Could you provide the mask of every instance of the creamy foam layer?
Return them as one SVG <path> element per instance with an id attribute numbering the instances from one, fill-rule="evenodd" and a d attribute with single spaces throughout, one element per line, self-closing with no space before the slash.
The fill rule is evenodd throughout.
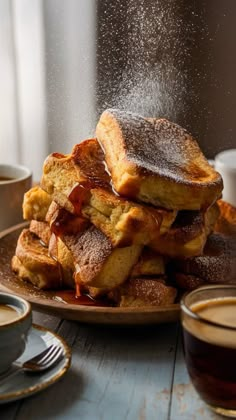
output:
<path id="1" fill-rule="evenodd" d="M 15 307 L 14 309 L 12 306 L 4 304 L 0 304 L 0 326 L 11 322 L 16 320 L 20 315 L 20 314 Z"/>
<path id="2" fill-rule="evenodd" d="M 236 298 L 227 297 L 227 298 L 215 299 L 197 303 L 191 306 L 191 310 L 206 320 L 220 324 L 223 327 L 215 327 L 195 320 L 184 315 L 183 322 L 183 327 L 190 333 L 200 339 L 211 344 L 220 345 L 225 347 L 236 348 Z M 223 326 L 233 327 L 235 330 L 229 330 Z"/>

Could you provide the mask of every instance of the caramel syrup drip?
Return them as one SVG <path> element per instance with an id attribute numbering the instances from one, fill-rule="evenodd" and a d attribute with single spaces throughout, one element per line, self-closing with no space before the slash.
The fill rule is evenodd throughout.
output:
<path id="1" fill-rule="evenodd" d="M 83 231 L 88 227 L 89 221 L 79 216 L 73 215 L 63 208 L 61 208 L 56 211 L 54 216 L 52 217 L 50 225 L 51 230 L 56 236 L 73 235 Z"/>
<path id="2" fill-rule="evenodd" d="M 68 304 L 82 305 L 91 306 L 98 306 L 93 299 L 86 295 L 84 295 L 76 296 L 75 291 L 73 290 L 60 290 L 62 291 L 57 291 L 55 296 L 52 298 L 55 300 Z"/>
<path id="3" fill-rule="evenodd" d="M 90 175 L 89 179 L 83 180 L 76 184 L 72 189 L 68 197 L 68 198 L 74 207 L 75 214 L 77 215 L 81 215 L 81 211 L 83 206 L 87 203 L 89 202 L 90 196 L 90 190 L 93 189 L 99 188 L 103 188 L 107 190 L 112 191 L 112 189 L 111 184 L 103 183 L 103 181 L 98 179 L 91 176 Z"/>
<path id="4" fill-rule="evenodd" d="M 68 304 L 81 305 L 88 306 L 92 306 L 109 307 L 114 306 L 106 299 L 93 299 L 90 295 L 86 294 L 83 294 L 77 295 L 74 290 L 58 290 L 53 298 L 54 300 Z"/>
<path id="5" fill-rule="evenodd" d="M 61 159 L 66 157 L 67 156 L 61 153 L 55 152 L 54 151 L 51 155 L 51 156 L 56 158 Z"/>
<path id="6" fill-rule="evenodd" d="M 62 287 L 63 281 L 63 270 L 61 265 L 58 260 L 57 247 L 57 243 L 58 239 L 57 237 L 53 232 L 52 235 L 51 235 L 48 247 L 48 254 L 57 264 L 59 272 L 59 279 L 60 287 Z"/>
<path id="7" fill-rule="evenodd" d="M 72 189 L 68 197 L 74 207 L 75 214 L 79 215 L 84 204 L 89 201 L 90 195 L 89 190 L 97 188 L 102 188 L 106 190 L 112 191 L 111 178 L 106 166 L 104 153 L 97 140 L 95 139 L 88 139 L 77 145 L 73 150 L 72 157 L 75 164 L 79 169 L 79 177 L 78 182 Z"/>
<path id="8" fill-rule="evenodd" d="M 84 178 L 85 182 L 81 182 L 86 188 L 90 189 L 98 187 L 109 188 L 110 182 L 110 174 L 106 170 L 104 163 L 105 161 L 105 157 L 104 152 L 98 143 L 97 139 L 89 139 L 84 141 L 75 147 L 72 154 L 75 164 L 77 164 L 80 170 L 80 178 Z"/>
<path id="9" fill-rule="evenodd" d="M 90 189 L 87 183 L 80 184 L 82 183 L 77 183 L 72 189 L 68 197 L 71 203 L 73 204 L 76 216 L 77 215 L 81 215 L 81 211 L 84 204 L 89 201 L 90 195 Z"/>

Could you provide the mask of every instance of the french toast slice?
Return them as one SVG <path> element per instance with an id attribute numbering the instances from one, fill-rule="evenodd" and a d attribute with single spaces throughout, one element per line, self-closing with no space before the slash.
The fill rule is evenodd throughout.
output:
<path id="1" fill-rule="evenodd" d="M 18 274 L 18 276 L 31 282 L 40 289 L 58 289 L 62 287 L 62 280 L 61 267 L 59 263 L 48 255 L 48 248 L 42 245 L 39 239 L 27 229 L 23 229 L 18 239 L 15 254 L 12 259 L 12 270 Z"/>
<path id="2" fill-rule="evenodd" d="M 137 244 L 146 245 L 161 232 L 166 231 L 176 218 L 176 212 L 170 212 L 163 209 L 158 209 L 147 206 L 134 203 L 118 196 L 104 189 L 97 188 L 90 191 L 91 195 L 89 202 L 82 207 L 82 214 L 86 217 L 111 240 L 114 247 L 119 246 L 127 246 L 133 244 Z"/>
<path id="3" fill-rule="evenodd" d="M 165 273 L 165 257 L 156 253 L 152 250 L 148 248 L 145 247 L 142 252 L 139 259 L 133 268 L 130 274 L 129 278 L 147 277 L 147 276 L 151 277 L 155 277 L 164 275 Z"/>
<path id="4" fill-rule="evenodd" d="M 42 188 L 48 192 L 56 203 L 71 213 L 89 219 L 97 228 L 101 230 L 109 237 L 112 242 L 113 246 L 124 246 L 134 244 L 147 244 L 160 232 L 166 231 L 173 222 L 176 216 L 176 211 L 162 209 L 158 209 L 153 207 L 132 202 L 125 199 L 114 194 L 108 181 L 108 175 L 105 170 L 104 163 L 101 167 L 101 157 L 96 148 L 100 147 L 96 141 L 92 140 L 87 140 L 74 147 L 74 152 L 70 155 L 52 154 L 46 159 L 41 182 Z M 99 170 L 94 170 L 92 175 L 87 175 L 92 165 L 92 158 L 94 158 L 93 165 L 99 162 Z M 88 152 L 88 163 L 86 163 L 86 154 L 83 149 Z M 81 159 L 77 157 L 83 155 L 83 165 L 81 166 Z M 99 159 L 93 157 L 99 154 Z M 90 144 L 93 152 L 90 153 Z"/>
<path id="5" fill-rule="evenodd" d="M 186 210 L 193 210 L 206 209 L 220 197 L 223 187 L 221 175 L 215 171 L 204 156 L 197 143 L 185 129 L 165 119 L 147 119 L 135 114 L 115 109 L 108 109 L 102 113 L 96 128 L 96 136 L 104 151 L 107 167 L 110 172 L 114 188 L 120 195 L 169 209 Z"/>
<path id="6" fill-rule="evenodd" d="M 71 252 L 72 254 L 75 266 L 75 282 L 88 286 L 103 289 L 111 289 L 123 283 L 128 277 L 133 267 L 136 263 L 142 251 L 142 246 L 138 245 L 132 245 L 128 247 L 118 248 L 114 249 L 110 240 L 100 231 L 94 226 L 92 226 L 85 231 L 77 235 L 66 235 L 62 237 L 63 242 Z"/>
<path id="7" fill-rule="evenodd" d="M 48 223 L 46 222 L 34 220 L 33 219 L 30 223 L 29 228 L 30 232 L 37 236 L 39 238 L 43 245 L 45 245 L 47 248 L 48 246 L 50 241 L 51 233 L 50 227 Z"/>
<path id="8" fill-rule="evenodd" d="M 59 205 L 72 213 L 80 213 L 81 203 L 86 197 L 86 191 L 96 187 L 103 187 L 111 190 L 110 178 L 105 169 L 104 162 L 104 154 L 96 139 L 87 139 L 78 144 L 73 147 L 71 154 L 52 153 L 45 159 L 43 167 L 43 172 L 40 183 L 42 189 L 52 196 Z M 79 184 L 80 188 L 75 189 Z"/>
<path id="9" fill-rule="evenodd" d="M 222 283 L 227 284 L 236 283 L 236 245 L 235 238 L 218 233 L 212 233 L 208 238 L 202 255 L 190 258 L 174 259 L 170 262 L 172 272 L 177 284 L 180 288 L 190 289 L 194 288 L 203 283 Z"/>
<path id="10" fill-rule="evenodd" d="M 76 169 L 73 161 L 70 155 L 65 155 L 57 153 L 53 153 L 48 156 L 44 162 L 43 169 L 43 174 L 40 183 L 42 189 L 51 196 L 54 201 L 59 205 L 64 208 L 68 211 L 73 214 L 75 213 L 75 208 L 72 202 L 69 200 L 70 194 L 72 190 L 78 182 L 78 177 Z"/>
<path id="11" fill-rule="evenodd" d="M 20 260 L 15 254 L 12 259 L 11 264 L 13 272 L 15 272 L 19 278 L 23 280 L 31 283 L 35 286 L 40 289 L 57 289 L 59 288 L 55 281 L 55 279 L 49 278 L 48 277 L 47 273 L 43 270 L 29 270 Z"/>
<path id="12" fill-rule="evenodd" d="M 23 202 L 22 206 L 23 210 L 23 219 L 31 221 L 29 220 L 45 221 L 46 214 L 51 203 L 52 199 L 50 195 L 39 186 L 34 186 L 36 187 L 33 187 L 24 194 Z"/>
<path id="13" fill-rule="evenodd" d="M 177 272 L 174 277 L 175 279 L 176 284 L 179 289 L 190 291 L 195 289 L 205 284 L 206 283 L 204 279 L 196 275 L 194 275 Z"/>
<path id="14" fill-rule="evenodd" d="M 173 287 L 166 284 L 165 279 L 160 277 L 155 279 L 142 278 L 138 278 L 130 279 L 116 289 L 108 293 L 109 298 L 115 302 L 120 307 L 134 307 L 157 306 L 162 306 L 169 305 L 173 304 L 176 298 L 177 294 L 177 289 Z"/>
<path id="15" fill-rule="evenodd" d="M 219 209 L 216 203 L 203 212 L 197 211 L 180 211 L 178 214 L 176 219 L 173 224 L 167 232 L 161 235 L 149 244 L 150 247 L 158 253 L 172 258 L 179 257 L 188 257 L 201 255 L 203 251 L 208 235 L 213 231 L 216 222 L 219 216 Z"/>
<path id="16" fill-rule="evenodd" d="M 59 263 L 61 268 L 62 280 L 62 286 L 66 288 L 74 288 L 75 286 L 73 275 L 75 270 L 74 262 L 72 254 L 60 238 L 52 231 L 48 222 L 43 222 L 32 220 L 29 227 L 30 232 L 37 236 L 40 240 L 41 244 L 48 248 L 47 253 L 48 255 Z M 66 225 L 63 225 L 63 232 L 66 232 L 70 234 L 75 232 L 78 233 L 78 222 L 70 218 L 67 220 L 61 213 L 58 223 L 64 221 Z M 51 208 L 50 213 L 52 212 L 52 207 L 60 213 L 60 210 L 56 204 L 56 209 L 53 202 L 52 201 L 50 208 Z M 56 224 L 56 218 L 52 221 Z M 62 228 L 57 227 L 57 230 L 62 229 Z M 49 210 L 47 214 L 48 216 Z"/>
<path id="17" fill-rule="evenodd" d="M 49 255 L 60 264 L 61 269 L 62 281 L 62 287 L 64 288 L 75 289 L 75 282 L 74 277 L 75 269 L 75 265 L 73 256 L 71 252 L 64 243 L 61 238 L 52 233 L 50 239 L 48 250 Z"/>

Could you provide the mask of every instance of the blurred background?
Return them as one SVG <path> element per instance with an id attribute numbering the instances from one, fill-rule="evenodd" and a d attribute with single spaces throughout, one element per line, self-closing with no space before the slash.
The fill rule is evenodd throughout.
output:
<path id="1" fill-rule="evenodd" d="M 197 140 L 208 158 L 213 158 L 215 154 L 224 149 L 236 147 L 236 52 L 235 48 L 236 30 L 236 0 L 56 0 L 0 0 L 0 90 L 1 94 L 0 117 L 0 161 L 25 164 L 33 170 L 35 180 L 40 180 L 44 158 L 52 151 L 69 153 L 74 144 L 93 135 L 97 120 L 101 112 L 108 107 L 117 107 L 141 113 L 146 116 L 166 117 L 188 129 Z"/>

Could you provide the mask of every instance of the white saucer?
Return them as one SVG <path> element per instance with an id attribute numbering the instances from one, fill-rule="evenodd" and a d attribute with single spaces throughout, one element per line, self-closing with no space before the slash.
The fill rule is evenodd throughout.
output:
<path id="1" fill-rule="evenodd" d="M 28 339 L 25 351 L 21 357 L 16 361 L 20 363 L 34 356 L 48 347 L 53 344 L 55 344 L 63 348 L 64 352 L 64 358 L 53 368 L 45 372 L 38 374 L 25 374 L 24 372 L 20 372 L 11 378 L 4 384 L 0 385 L 0 404 L 11 402 L 30 396 L 43 390 L 57 381 L 64 375 L 70 366 L 71 358 L 71 351 L 63 339 L 53 332 L 46 329 L 40 326 L 33 324 L 28 336 Z"/>

